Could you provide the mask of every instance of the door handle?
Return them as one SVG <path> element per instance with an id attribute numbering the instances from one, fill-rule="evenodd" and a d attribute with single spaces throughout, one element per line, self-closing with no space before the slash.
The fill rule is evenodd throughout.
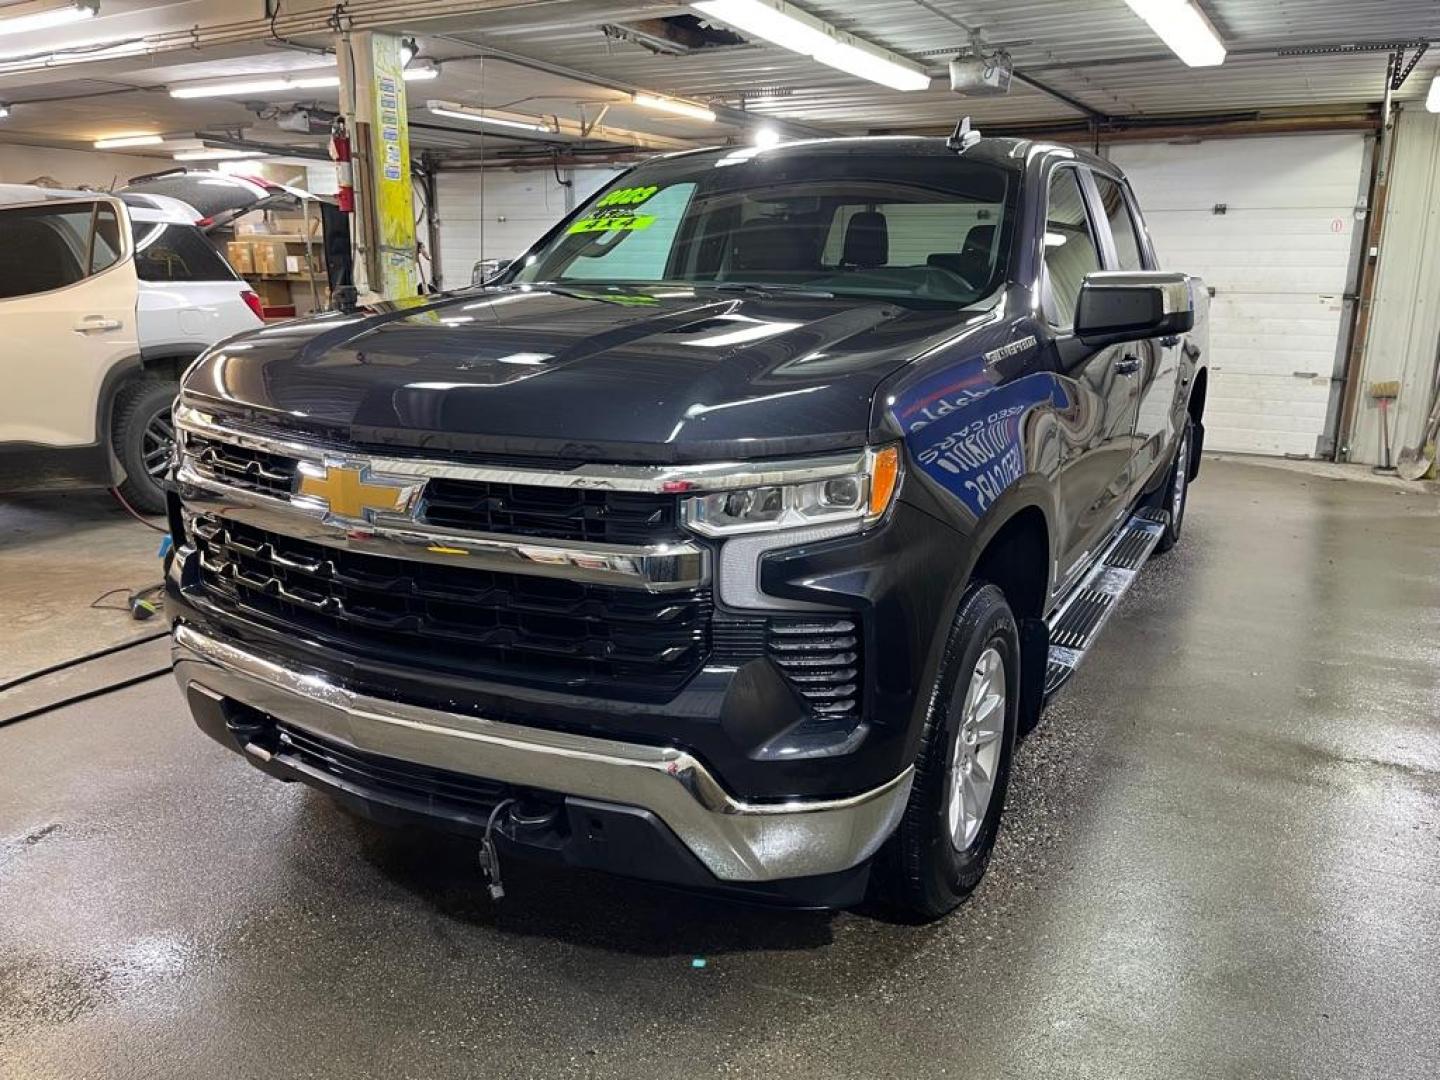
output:
<path id="1" fill-rule="evenodd" d="M 82 317 L 74 328 L 75 332 L 83 334 L 95 332 L 101 332 L 123 328 L 123 321 L 112 317 L 96 315 Z"/>
<path id="2" fill-rule="evenodd" d="M 1116 374 L 1123 375 L 1133 375 L 1138 373 L 1140 368 L 1140 362 L 1138 357 L 1128 355 L 1121 358 L 1114 363 L 1114 370 Z"/>

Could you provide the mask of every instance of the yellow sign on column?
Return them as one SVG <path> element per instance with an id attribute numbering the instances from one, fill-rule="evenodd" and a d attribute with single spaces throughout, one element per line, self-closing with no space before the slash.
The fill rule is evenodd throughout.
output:
<path id="1" fill-rule="evenodd" d="M 375 290 L 391 300 L 417 296 L 419 281 L 407 117 L 406 90 L 398 36 L 370 33 L 370 137 L 369 148 L 373 166 L 372 187 L 377 230 L 380 279 Z"/>

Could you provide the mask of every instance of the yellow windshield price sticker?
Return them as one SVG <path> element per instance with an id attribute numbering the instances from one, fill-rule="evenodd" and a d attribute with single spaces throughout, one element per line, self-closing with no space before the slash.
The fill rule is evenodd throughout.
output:
<path id="1" fill-rule="evenodd" d="M 624 206 L 637 206 L 650 198 L 660 190 L 657 186 L 652 186 L 624 188 L 611 192 L 600 199 L 596 206 L 600 208 Z"/>
<path id="2" fill-rule="evenodd" d="M 638 231 L 650 228 L 656 219 L 654 215 L 638 214 L 635 209 L 661 191 L 657 185 L 617 189 L 605 195 L 596 203 L 594 209 L 598 212 L 574 222 L 567 230 L 568 234 Z"/>
<path id="3" fill-rule="evenodd" d="M 653 215 L 638 215 L 627 212 L 606 214 L 580 219 L 573 223 L 566 232 L 570 234 L 611 232 L 609 231 L 641 231 L 650 227 L 656 220 Z"/>

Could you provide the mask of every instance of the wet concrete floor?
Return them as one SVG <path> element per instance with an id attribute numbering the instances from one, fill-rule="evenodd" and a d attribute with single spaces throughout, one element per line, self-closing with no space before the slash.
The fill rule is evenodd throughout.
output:
<path id="1" fill-rule="evenodd" d="M 704 1077 L 1433 1077 L 1440 1073 L 1440 525 L 1435 498 L 1228 462 L 1207 462 L 1179 549 L 1152 562 L 1080 674 L 1020 751 L 1005 825 L 990 874 L 968 904 L 935 926 L 895 926 L 868 912 L 784 913 L 746 908 L 612 879 L 510 865 L 503 904 L 485 898 L 469 847 L 437 836 L 388 832 L 349 818 L 308 789 L 272 782 L 194 731 L 168 679 L 0 729 L 0 1078 L 63 1077 Z"/>

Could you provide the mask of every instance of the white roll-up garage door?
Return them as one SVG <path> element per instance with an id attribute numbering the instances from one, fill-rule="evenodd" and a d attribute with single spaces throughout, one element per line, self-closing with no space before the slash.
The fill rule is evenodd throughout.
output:
<path id="1" fill-rule="evenodd" d="M 1123 144 L 1112 147 L 1108 155 L 1130 176 L 1164 267 L 1199 274 L 1214 291 L 1211 312 L 1211 375 L 1206 414 L 1207 449 L 1309 457 L 1328 450 L 1327 418 L 1333 413 L 1344 336 L 1350 311 L 1345 299 L 1351 273 L 1367 150 L 1362 132 L 1205 141 L 1193 144 Z"/>
<path id="2" fill-rule="evenodd" d="M 553 169 L 441 171 L 437 177 L 437 208 L 440 224 L 440 251 L 444 284 L 448 289 L 469 285 L 473 264 L 482 259 L 510 259 L 516 257 L 569 210 L 606 183 L 621 170 L 607 167 L 561 170 L 560 178 L 574 181 L 570 189 L 559 182 Z"/>

